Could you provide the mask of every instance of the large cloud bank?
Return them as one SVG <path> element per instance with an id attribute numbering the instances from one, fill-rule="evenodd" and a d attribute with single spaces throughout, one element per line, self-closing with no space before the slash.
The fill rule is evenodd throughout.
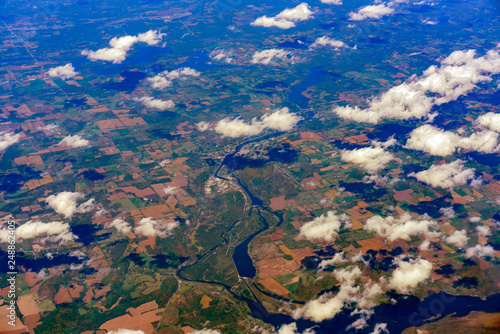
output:
<path id="1" fill-rule="evenodd" d="M 368 218 L 364 226 L 364 229 L 370 232 L 375 232 L 380 236 L 386 238 L 391 241 L 398 239 L 408 240 L 413 236 L 422 235 L 420 236 L 429 237 L 438 236 L 439 232 L 434 231 L 439 225 L 434 221 L 425 216 L 421 216 L 417 218 L 413 218 L 410 214 L 406 213 L 395 219 L 392 215 L 384 218 L 378 215 Z"/>
<path id="2" fill-rule="evenodd" d="M 498 133 L 491 131 L 474 132 L 468 137 L 463 137 L 453 132 L 442 130 L 428 124 L 425 124 L 411 131 L 410 137 L 407 141 L 405 147 L 411 149 L 426 152 L 433 155 L 442 156 L 447 156 L 451 155 L 460 149 L 463 149 L 485 153 L 493 153 L 499 151 L 498 142 Z"/>
<path id="3" fill-rule="evenodd" d="M 112 47 L 103 48 L 96 51 L 84 50 L 80 53 L 93 61 L 102 60 L 107 61 L 111 61 L 114 63 L 120 63 L 126 59 L 127 53 L 135 43 L 141 42 L 146 43 L 151 46 L 156 45 L 160 42 L 165 34 L 154 30 L 149 30 L 148 32 L 132 36 L 129 35 L 118 38 L 114 38 L 110 40 L 109 45 Z"/>
<path id="4" fill-rule="evenodd" d="M 77 236 L 70 231 L 70 225 L 59 221 L 55 221 L 47 223 L 36 221 L 29 221 L 24 224 L 17 227 L 15 233 L 17 240 L 38 239 L 38 241 L 48 241 L 61 244 L 77 239 Z M 0 229 L 0 243 L 7 243 L 10 230 L 4 227 Z"/>
<path id="5" fill-rule="evenodd" d="M 322 240 L 330 242 L 335 240 L 338 236 L 338 233 L 341 228 L 342 227 L 347 229 L 352 227 L 350 219 L 346 214 L 337 215 L 335 211 L 329 211 L 327 213 L 315 218 L 311 221 L 303 225 L 300 230 L 300 235 L 310 240 Z"/>
<path id="6" fill-rule="evenodd" d="M 277 15 L 273 17 L 269 17 L 265 16 L 260 17 L 251 23 L 252 26 L 273 27 L 277 27 L 283 29 L 288 29 L 294 27 L 296 22 L 307 20 L 311 17 L 313 13 L 309 8 L 309 5 L 306 3 L 302 3 L 297 6 L 293 8 L 284 10 Z"/>
<path id="7" fill-rule="evenodd" d="M 489 112 L 477 118 L 476 122 L 482 126 L 483 126 L 491 130 L 498 132 L 500 132 L 500 114 Z"/>
<path id="8" fill-rule="evenodd" d="M 472 91 L 478 83 L 491 81 L 491 75 L 500 73 L 500 55 L 498 49 L 488 51 L 483 57 L 476 57 L 476 50 L 456 51 L 440 62 L 441 66 L 431 66 L 419 77 L 413 76 L 403 83 L 390 89 L 381 95 L 370 100 L 368 109 L 362 109 L 356 106 L 335 107 L 333 111 L 342 118 L 359 122 L 378 123 L 383 119 L 400 119 L 421 118 L 429 115 L 433 106 L 449 102 Z"/>
<path id="9" fill-rule="evenodd" d="M 84 198 L 84 194 L 79 192 L 62 192 L 56 195 L 51 195 L 46 198 L 48 205 L 58 213 L 63 215 L 66 218 L 71 218 L 74 213 L 84 213 L 89 212 L 95 208 L 94 199 L 91 199 L 77 206 L 77 201 L 78 201 Z"/>
<path id="10" fill-rule="evenodd" d="M 432 165 L 429 169 L 416 173 L 409 174 L 409 176 L 414 177 L 418 180 L 427 184 L 433 187 L 448 188 L 466 184 L 469 180 L 473 180 L 475 176 L 475 169 L 471 168 L 466 168 L 463 161 L 459 159 L 451 163 L 439 165 Z"/>
<path id="11" fill-rule="evenodd" d="M 264 115 L 258 121 L 255 117 L 250 123 L 248 123 L 239 118 L 231 120 L 227 119 L 220 120 L 215 129 L 216 132 L 226 137 L 230 137 L 234 138 L 246 136 L 252 136 L 257 135 L 266 129 L 270 129 L 280 131 L 291 131 L 302 118 L 296 114 L 290 113 L 288 107 L 284 107 L 273 112 L 268 113 Z"/>
<path id="12" fill-rule="evenodd" d="M 47 74 L 51 77 L 58 77 L 65 80 L 73 77 L 77 75 L 78 74 L 71 63 L 65 64 L 67 65 L 51 68 L 47 71 Z"/>

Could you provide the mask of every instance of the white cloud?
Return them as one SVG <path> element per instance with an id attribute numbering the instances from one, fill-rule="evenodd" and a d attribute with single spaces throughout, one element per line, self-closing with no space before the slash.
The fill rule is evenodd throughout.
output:
<path id="1" fill-rule="evenodd" d="M 208 130 L 210 126 L 210 123 L 202 121 L 196 124 L 196 126 L 198 131 L 203 132 Z"/>
<path id="2" fill-rule="evenodd" d="M 157 236 L 162 238 L 168 236 L 175 228 L 179 226 L 179 222 L 169 222 L 167 223 L 163 221 L 159 220 L 155 220 L 150 217 L 146 218 L 142 218 L 134 229 L 134 233 L 149 237 L 153 237 Z"/>
<path id="3" fill-rule="evenodd" d="M 286 324 L 282 325 L 279 329 L 275 334 L 313 334 L 316 332 L 311 329 L 306 329 L 304 332 L 300 333 L 297 329 L 297 324 L 295 323 L 289 323 L 291 324 Z"/>
<path id="4" fill-rule="evenodd" d="M 475 169 L 465 167 L 462 160 L 459 159 L 455 161 L 447 164 L 439 165 L 432 165 L 429 169 L 416 173 L 410 173 L 409 176 L 414 177 L 418 180 L 427 184 L 433 187 L 448 188 L 466 184 L 470 180 L 474 179 L 475 173 Z"/>
<path id="5" fill-rule="evenodd" d="M 77 201 L 84 198 L 84 194 L 79 192 L 65 192 L 60 193 L 56 195 L 51 195 L 46 198 L 48 205 L 58 213 L 63 215 L 67 218 L 71 218 L 74 213 L 85 213 L 90 211 L 94 209 L 94 199 L 91 199 L 81 204 L 77 208 Z"/>
<path id="6" fill-rule="evenodd" d="M 223 50 L 213 50 L 209 55 L 210 58 L 216 61 L 223 61 L 227 63 L 231 63 L 233 61 L 233 57 L 232 59 L 231 54 Z"/>
<path id="7" fill-rule="evenodd" d="M 148 32 L 140 34 L 136 36 L 129 36 L 131 35 L 111 39 L 109 43 L 110 48 L 104 48 L 96 51 L 84 50 L 80 53 L 93 61 L 99 60 L 110 61 L 114 63 L 120 63 L 126 59 L 127 53 L 136 42 L 143 42 L 149 45 L 157 45 L 166 34 L 157 32 L 156 30 L 149 30 Z"/>
<path id="8" fill-rule="evenodd" d="M 326 36 L 322 36 L 324 37 L 317 38 L 313 44 L 311 44 L 309 48 L 315 48 L 321 46 L 325 46 L 332 47 L 336 50 L 338 50 L 341 48 L 348 48 L 348 46 L 343 42 L 338 40 L 332 39 Z"/>
<path id="9" fill-rule="evenodd" d="M 389 330 L 387 328 L 387 324 L 385 323 L 377 323 L 374 328 L 373 332 L 370 334 L 376 334 L 389 333 Z"/>
<path id="10" fill-rule="evenodd" d="M 150 84 L 152 88 L 160 90 L 172 86 L 172 81 L 167 79 L 166 77 L 160 74 L 150 78 L 147 78 L 147 80 Z"/>
<path id="11" fill-rule="evenodd" d="M 268 50 L 261 51 L 259 52 L 255 52 L 252 57 L 252 61 L 251 62 L 255 64 L 262 64 L 266 65 L 270 63 L 273 58 L 278 58 L 282 60 L 286 59 L 287 56 L 293 54 L 290 52 L 279 49 L 270 49 Z"/>
<path id="12" fill-rule="evenodd" d="M 76 251 L 72 251 L 67 255 L 71 257 L 75 257 L 79 260 L 82 260 L 88 257 L 87 256 L 87 255 L 80 250 L 74 250 Z"/>
<path id="13" fill-rule="evenodd" d="M 478 235 L 483 237 L 487 237 L 491 235 L 491 230 L 488 226 L 480 225 L 481 226 L 477 226 L 476 229 Z"/>
<path id="14" fill-rule="evenodd" d="M 0 150 L 4 150 L 10 146 L 20 141 L 20 139 L 21 135 L 7 132 L 0 132 Z"/>
<path id="15" fill-rule="evenodd" d="M 123 328 L 115 331 L 111 331 L 106 334 L 145 334 L 144 331 L 140 330 L 135 330 L 123 329 Z"/>
<path id="16" fill-rule="evenodd" d="M 175 103 L 171 100 L 167 100 L 155 99 L 153 97 L 149 96 L 144 96 L 140 98 L 134 98 L 134 101 L 140 102 L 144 105 L 149 108 L 154 108 L 160 110 L 162 110 L 171 109 L 175 107 Z"/>
<path id="17" fill-rule="evenodd" d="M 110 223 L 109 223 L 107 227 L 114 228 L 118 231 L 124 234 L 131 232 L 132 228 L 129 223 L 120 218 L 116 218 Z"/>
<path id="18" fill-rule="evenodd" d="M 453 208 L 453 207 L 449 206 L 451 207 L 447 207 L 441 208 L 440 207 L 439 212 L 443 214 L 443 216 L 450 219 L 455 217 L 455 212 Z"/>
<path id="19" fill-rule="evenodd" d="M 392 14 L 395 10 L 382 4 L 379 5 L 374 5 L 366 6 L 360 9 L 355 13 L 353 12 L 349 13 L 350 20 L 356 21 L 360 21 L 368 19 L 378 19 L 386 15 Z"/>
<path id="20" fill-rule="evenodd" d="M 175 194 L 177 189 L 179 189 L 179 187 L 171 186 L 169 186 L 163 189 L 163 191 L 164 191 L 166 195 L 170 195 Z"/>
<path id="21" fill-rule="evenodd" d="M 79 135 L 70 135 L 65 137 L 64 137 L 62 141 L 57 145 L 62 146 L 67 146 L 75 148 L 88 146 L 90 142 L 89 141 L 89 140 L 84 139 Z"/>
<path id="22" fill-rule="evenodd" d="M 180 79 L 185 80 L 189 77 L 198 77 L 201 73 L 189 67 L 185 67 L 181 68 L 171 71 L 164 71 L 153 77 L 147 78 L 146 82 L 149 82 L 152 88 L 160 90 L 172 86 L 173 80 Z"/>
<path id="23" fill-rule="evenodd" d="M 71 78 L 77 75 L 78 74 L 71 63 L 65 64 L 67 65 L 51 68 L 47 71 L 47 74 L 51 77 L 58 77 L 64 80 Z"/>
<path id="24" fill-rule="evenodd" d="M 418 286 L 422 282 L 426 280 L 430 277 L 432 269 L 432 263 L 424 259 L 410 259 L 408 262 L 400 258 L 396 261 L 399 267 L 394 271 L 390 280 L 390 286 L 391 286 L 401 293 L 408 293 L 412 289 Z"/>
<path id="25" fill-rule="evenodd" d="M 331 266 L 333 266 L 339 264 L 344 263 L 348 261 L 345 256 L 345 253 L 343 252 L 338 252 L 340 253 L 336 253 L 333 258 L 329 259 L 322 260 L 318 267 L 319 270 L 323 270 Z"/>
<path id="26" fill-rule="evenodd" d="M 342 226 L 347 229 L 352 227 L 350 219 L 346 214 L 336 215 L 336 211 L 329 211 L 327 213 L 315 218 L 311 221 L 303 225 L 300 230 L 300 235 L 310 240 L 322 240 L 330 242 L 335 240 L 338 236 L 338 233 Z"/>
<path id="27" fill-rule="evenodd" d="M 380 96 L 369 101 L 369 107 L 365 109 L 349 106 L 337 107 L 333 110 L 339 117 L 360 122 L 366 122 L 376 124 L 385 118 L 404 119 L 430 117 L 431 107 L 455 100 L 459 97 L 468 93 L 474 89 L 478 83 L 492 80 L 490 75 L 500 73 L 500 58 L 499 49 L 489 50 L 485 56 L 477 57 L 475 50 L 453 52 L 450 56 L 441 61 L 441 67 L 431 66 L 419 77 L 415 75 L 402 84 L 391 88 Z"/>
<path id="28" fill-rule="evenodd" d="M 319 0 L 323 3 L 326 4 L 341 5 L 343 4 L 342 0 Z"/>
<path id="29" fill-rule="evenodd" d="M 455 231 L 450 235 L 443 240 L 446 242 L 455 245 L 455 246 L 460 248 L 464 248 L 467 244 L 468 239 L 466 230 L 462 229 L 461 231 L 457 230 Z"/>
<path id="30" fill-rule="evenodd" d="M 220 120 L 215 129 L 216 132 L 224 136 L 233 138 L 245 136 L 252 136 L 257 135 L 266 129 L 269 129 L 281 131 L 291 131 L 299 121 L 303 118 L 295 114 L 290 113 L 288 108 L 284 107 L 273 112 L 263 115 L 260 120 L 252 119 L 250 123 L 248 123 L 238 118 L 232 120 L 226 119 Z"/>
<path id="31" fill-rule="evenodd" d="M 480 125 L 497 132 L 500 132 L 500 114 L 489 112 L 477 118 L 476 122 Z"/>
<path id="32" fill-rule="evenodd" d="M 36 221 L 31 221 L 31 220 L 17 227 L 15 233 L 17 239 L 19 240 L 36 239 L 43 242 L 48 241 L 61 244 L 77 239 L 78 237 L 71 232 L 69 224 L 59 221 L 55 221 L 47 223 Z M 7 243 L 10 235 L 9 230 L 5 226 L 0 229 L 0 243 Z"/>
<path id="33" fill-rule="evenodd" d="M 493 256 L 494 254 L 494 249 L 492 246 L 488 245 L 484 246 L 477 244 L 477 245 L 473 247 L 466 250 L 466 257 L 469 258 L 475 256 L 482 257 L 489 256 Z"/>
<path id="34" fill-rule="evenodd" d="M 349 151 L 343 150 L 341 154 L 341 160 L 347 162 L 353 163 L 359 165 L 367 171 L 368 173 L 373 174 L 385 168 L 385 166 L 395 157 L 392 153 L 385 151 L 382 147 L 366 147 Z"/>
<path id="35" fill-rule="evenodd" d="M 410 214 L 405 213 L 398 218 L 390 216 L 384 218 L 378 215 L 368 218 L 364 226 L 364 229 L 370 232 L 374 232 L 381 236 L 390 240 L 391 241 L 398 239 L 409 240 L 412 236 L 421 235 L 427 237 L 439 236 L 439 232 L 432 231 L 438 227 L 438 225 L 435 221 L 429 220 L 427 216 L 421 216 L 417 218 L 412 218 Z"/>
<path id="36" fill-rule="evenodd" d="M 192 332 L 190 333 L 192 334 L 222 334 L 221 331 L 213 329 L 204 328 L 200 330 L 196 330 Z"/>
<path id="37" fill-rule="evenodd" d="M 282 29 L 286 29 L 290 28 L 295 27 L 295 22 L 307 20 L 312 17 L 313 12 L 309 9 L 309 5 L 306 3 L 302 3 L 297 6 L 293 8 L 284 10 L 276 16 L 272 17 L 263 16 L 258 18 L 250 24 L 253 26 L 272 27 L 277 27 Z"/>
<path id="38" fill-rule="evenodd" d="M 360 315 L 360 318 L 353 322 L 353 323 L 346 327 L 346 330 L 349 330 L 353 328 L 357 330 L 360 330 L 367 327 L 368 325 L 368 321 L 374 313 L 374 310 L 360 309 L 356 309 L 352 312 L 351 312 L 350 316 Z"/>
<path id="39" fill-rule="evenodd" d="M 358 307 L 363 308 L 374 307 L 373 299 L 383 293 L 380 285 L 376 283 L 372 284 L 368 283 L 363 286 L 359 286 L 355 285 L 356 279 L 361 276 L 361 271 L 356 265 L 341 269 L 336 269 L 333 273 L 334 277 L 340 282 L 339 292 L 333 297 L 331 293 L 324 294 L 315 300 L 309 301 L 302 307 L 293 311 L 293 317 L 296 319 L 303 317 L 318 322 L 335 317 L 347 304 L 354 304 Z"/>
<path id="40" fill-rule="evenodd" d="M 411 149 L 426 152 L 433 155 L 442 156 L 449 156 L 459 149 L 464 149 L 472 151 L 476 151 L 486 153 L 493 153 L 498 151 L 498 133 L 491 131 L 484 131 L 472 133 L 469 137 L 463 137 L 450 131 L 444 131 L 428 124 L 425 124 L 411 131 L 410 137 L 407 141 L 405 147 Z"/>

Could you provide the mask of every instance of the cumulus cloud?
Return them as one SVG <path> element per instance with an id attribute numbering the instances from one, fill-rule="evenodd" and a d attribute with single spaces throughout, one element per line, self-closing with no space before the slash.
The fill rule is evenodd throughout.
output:
<path id="1" fill-rule="evenodd" d="M 166 187 L 162 190 L 164 191 L 166 195 L 171 195 L 176 193 L 177 189 L 179 189 L 179 187 L 171 186 L 167 186 L 169 187 Z"/>
<path id="2" fill-rule="evenodd" d="M 85 213 L 90 211 L 94 209 L 94 199 L 91 199 L 77 206 L 77 201 L 84 198 L 84 194 L 79 192 L 65 192 L 60 193 L 56 195 L 51 195 L 46 198 L 48 205 L 58 213 L 63 215 L 67 218 L 71 218 L 74 213 Z"/>
<path id="3" fill-rule="evenodd" d="M 323 3 L 326 4 L 341 5 L 343 4 L 342 0 L 319 0 Z"/>
<path id="4" fill-rule="evenodd" d="M 333 273 L 334 277 L 340 282 L 339 292 L 334 296 L 330 293 L 323 294 L 315 300 L 309 301 L 302 307 L 293 312 L 294 319 L 303 318 L 307 318 L 312 320 L 318 322 L 335 317 L 346 305 L 353 304 L 361 308 L 374 307 L 373 299 L 383 293 L 381 287 L 376 283 L 372 284 L 368 283 L 363 286 L 357 286 L 355 283 L 357 278 L 361 277 L 361 270 L 355 266 L 351 266 L 346 268 L 336 269 Z"/>
<path id="5" fill-rule="evenodd" d="M 75 148 L 88 146 L 90 142 L 89 141 L 89 140 L 84 139 L 79 135 L 70 135 L 65 137 L 64 137 L 62 141 L 57 145 L 62 146 L 67 146 Z"/>
<path id="6" fill-rule="evenodd" d="M 115 331 L 111 331 L 106 334 L 145 334 L 144 331 L 140 330 L 136 330 L 124 329 L 123 328 Z"/>
<path id="7" fill-rule="evenodd" d="M 192 334 L 221 334 L 221 331 L 213 329 L 204 328 L 200 330 L 196 330 L 192 332 L 190 333 Z"/>
<path id="8" fill-rule="evenodd" d="M 460 248 L 464 248 L 467 244 L 468 239 L 466 230 L 464 229 L 463 229 L 459 231 L 457 230 L 455 231 L 450 235 L 444 239 L 444 241 L 455 246 Z"/>
<path id="9" fill-rule="evenodd" d="M 395 157 L 392 153 L 385 151 L 383 147 L 377 146 L 379 147 L 366 147 L 349 151 L 344 149 L 341 154 L 341 160 L 347 162 L 353 163 L 359 165 L 369 173 L 373 174 L 385 168 L 385 166 Z"/>
<path id="10" fill-rule="evenodd" d="M 198 131 L 203 132 L 208 130 L 210 126 L 210 123 L 202 121 L 196 124 L 196 126 Z"/>
<path id="11" fill-rule="evenodd" d="M 66 65 L 57 67 L 51 68 L 47 71 L 47 74 L 51 77 L 58 77 L 64 80 L 69 79 L 77 75 L 78 74 L 71 63 L 67 63 Z"/>
<path id="12" fill-rule="evenodd" d="M 189 67 L 185 67 L 181 68 L 171 71 L 164 71 L 153 77 L 147 79 L 146 81 L 150 83 L 151 87 L 155 89 L 163 89 L 167 87 L 171 87 L 173 80 L 178 79 L 185 80 L 189 77 L 198 77 L 201 73 Z"/>
<path id="13" fill-rule="evenodd" d="M 438 165 L 432 165 L 429 169 L 416 173 L 410 173 L 409 176 L 414 177 L 418 180 L 427 184 L 433 187 L 448 188 L 466 184 L 470 180 L 474 179 L 475 173 L 475 169 L 465 167 L 462 160 L 459 159 L 448 164 Z"/>
<path id="14" fill-rule="evenodd" d="M 400 258 L 396 261 L 398 268 L 394 271 L 390 280 L 390 286 L 391 286 L 401 293 L 408 293 L 412 289 L 416 288 L 420 283 L 426 280 L 430 277 L 432 269 L 432 263 L 424 259 L 419 258 L 417 259 L 411 259 L 407 262 Z"/>
<path id="15" fill-rule="evenodd" d="M 149 108 L 154 108 L 160 110 L 162 110 L 171 109 L 175 107 L 175 103 L 171 100 L 167 100 L 155 99 L 153 97 L 149 96 L 145 96 L 138 98 L 134 98 L 134 101 L 140 102 L 144 105 Z"/>
<path id="16" fill-rule="evenodd" d="M 250 123 L 248 123 L 239 118 L 231 120 L 227 119 L 220 120 L 215 129 L 216 132 L 224 136 L 233 138 L 245 136 L 252 136 L 257 135 L 266 129 L 269 129 L 281 131 L 291 131 L 295 126 L 303 118 L 295 114 L 290 113 L 288 108 L 284 107 L 273 112 L 263 115 L 260 120 L 252 119 Z"/>
<path id="17" fill-rule="evenodd" d="M 491 235 L 491 230 L 488 226 L 480 225 L 482 226 L 477 226 L 476 229 L 478 236 L 487 237 Z"/>
<path id="18" fill-rule="evenodd" d="M 278 49 L 271 49 L 262 51 L 258 52 L 255 52 L 252 57 L 252 61 L 251 62 L 255 64 L 262 64 L 266 65 L 270 63 L 273 58 L 277 58 L 283 60 L 285 60 L 288 56 L 292 54 L 292 53 L 284 50 Z"/>
<path id="19" fill-rule="evenodd" d="M 104 48 L 96 51 L 84 50 L 80 53 L 93 61 L 102 60 L 107 61 L 111 61 L 114 63 L 120 63 L 126 59 L 127 53 L 135 43 L 141 42 L 146 43 L 151 46 L 159 43 L 166 34 L 153 30 L 149 30 L 148 32 L 136 35 L 137 36 L 129 36 L 131 35 L 111 39 L 109 43 L 110 47 Z"/>
<path id="20" fill-rule="evenodd" d="M 479 257 L 492 256 L 494 255 L 494 249 L 493 247 L 489 245 L 483 246 L 479 244 L 475 246 L 467 249 L 466 252 L 466 257 L 469 258 L 475 256 Z"/>
<path id="21" fill-rule="evenodd" d="M 21 135 L 7 132 L 0 132 L 0 150 L 4 150 L 10 146 L 20 141 L 20 139 Z"/>
<path id="22" fill-rule="evenodd" d="M 283 29 L 288 29 L 294 27 L 296 22 L 307 20 L 312 17 L 313 12 L 309 9 L 309 5 L 306 3 L 302 3 L 297 6 L 293 8 L 284 10 L 277 15 L 273 17 L 269 17 L 265 16 L 260 17 L 251 23 L 252 26 L 273 27 L 277 27 Z"/>
<path id="23" fill-rule="evenodd" d="M 338 233 L 341 228 L 342 227 L 347 229 L 353 227 L 349 217 L 345 214 L 337 215 L 335 211 L 329 211 L 327 213 L 315 218 L 311 221 L 303 225 L 300 230 L 300 235 L 310 240 L 322 240 L 330 242 L 334 241 L 338 237 Z"/>
<path id="24" fill-rule="evenodd" d="M 222 61 L 227 63 L 231 63 L 233 61 L 233 57 L 232 59 L 231 54 L 223 50 L 213 50 L 209 55 L 210 58 L 216 61 Z"/>
<path id="25" fill-rule="evenodd" d="M 498 132 L 500 132 L 500 114 L 489 112 L 477 118 L 476 123 L 491 130 Z"/>
<path id="26" fill-rule="evenodd" d="M 111 228 L 115 228 L 118 231 L 124 234 L 131 232 L 132 228 L 129 223 L 120 218 L 115 218 L 112 222 L 107 225 L 107 226 Z"/>
<path id="27" fill-rule="evenodd" d="M 374 313 L 374 310 L 362 309 L 356 309 L 349 315 L 352 316 L 358 315 L 361 317 L 346 327 L 346 330 L 349 330 L 353 328 L 357 330 L 360 330 L 367 327 L 368 325 L 368 321 Z"/>
<path id="28" fill-rule="evenodd" d="M 376 334 L 389 333 L 389 330 L 387 328 L 387 324 L 385 323 L 377 323 L 374 328 L 373 332 L 370 334 Z"/>
<path id="29" fill-rule="evenodd" d="M 440 208 L 439 211 L 445 217 L 450 219 L 455 217 L 455 212 L 453 208 L 454 207 L 443 207 L 445 208 Z"/>
<path id="30" fill-rule="evenodd" d="M 297 329 L 297 327 L 296 323 L 291 323 L 289 324 L 285 324 L 281 326 L 276 334 L 313 334 L 316 332 L 311 329 L 306 329 L 304 332 L 300 333 Z"/>
<path id="31" fill-rule="evenodd" d="M 314 48 L 322 46 L 331 47 L 335 49 L 336 50 L 340 50 L 340 48 L 347 48 L 348 46 L 343 42 L 338 40 L 332 39 L 326 36 L 322 36 L 324 37 L 317 38 L 313 44 L 311 44 L 309 48 Z"/>
<path id="32" fill-rule="evenodd" d="M 171 234 L 174 229 L 179 226 L 179 222 L 165 222 L 161 220 L 155 220 L 150 217 L 146 218 L 142 218 L 134 229 L 134 233 L 149 237 L 153 237 L 157 236 L 162 238 L 167 236 Z"/>
<path id="33" fill-rule="evenodd" d="M 372 5 L 361 8 L 356 12 L 349 13 L 349 20 L 356 21 L 360 21 L 368 19 L 378 19 L 386 15 L 392 14 L 395 10 L 383 4 L 378 5 Z"/>
<path id="34" fill-rule="evenodd" d="M 59 221 L 55 221 L 47 223 L 39 221 L 31 221 L 31 220 L 17 227 L 15 231 L 17 240 L 38 239 L 38 241 L 44 242 L 48 241 L 61 244 L 77 239 L 78 237 L 71 232 L 69 224 Z M 0 229 L 0 243 L 7 243 L 10 230 L 5 226 Z"/>
<path id="35" fill-rule="evenodd" d="M 409 213 L 405 213 L 398 218 L 390 216 L 384 218 L 378 215 L 368 218 L 364 226 L 364 229 L 370 232 L 374 232 L 383 237 L 391 241 L 398 239 L 408 240 L 413 236 L 421 235 L 425 237 L 431 237 L 438 236 L 439 232 L 433 231 L 439 226 L 434 220 L 429 220 L 427 216 L 421 216 L 414 219 Z"/>
<path id="36" fill-rule="evenodd" d="M 319 270 L 323 270 L 331 266 L 334 266 L 338 264 L 344 263 L 348 261 L 345 256 L 345 253 L 343 252 L 338 252 L 340 253 L 336 253 L 333 258 L 329 259 L 322 260 L 318 267 Z"/>
<path id="37" fill-rule="evenodd" d="M 463 137 L 453 132 L 442 130 L 428 124 L 425 124 L 411 131 L 410 137 L 407 141 L 405 147 L 411 149 L 426 152 L 433 155 L 442 156 L 449 156 L 459 149 L 464 149 L 472 151 L 476 151 L 486 153 L 493 153 L 498 151 L 498 133 L 491 131 L 484 131 L 472 133 L 469 137 Z"/>
<path id="38" fill-rule="evenodd" d="M 476 57 L 476 50 L 460 51 L 454 52 L 441 61 L 441 67 L 433 66 L 429 67 L 420 77 L 414 75 L 403 83 L 390 89 L 378 97 L 372 98 L 367 109 L 349 106 L 337 107 L 333 110 L 339 117 L 360 122 L 366 122 L 376 124 L 385 118 L 402 119 L 429 117 L 433 106 L 449 102 L 472 91 L 478 83 L 491 81 L 491 75 L 500 73 L 500 56 L 498 48 L 490 51 L 484 56 Z"/>

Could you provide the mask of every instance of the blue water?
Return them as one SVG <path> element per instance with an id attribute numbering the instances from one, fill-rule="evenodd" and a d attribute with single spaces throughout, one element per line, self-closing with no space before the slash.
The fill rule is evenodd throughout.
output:
<path id="1" fill-rule="evenodd" d="M 307 90 L 310 87 L 322 83 L 329 75 L 323 71 L 324 66 L 320 66 L 311 68 L 307 77 L 299 83 L 294 85 L 290 87 L 290 92 L 288 96 L 288 100 L 298 106 L 302 109 L 308 109 L 308 105 L 310 99 L 300 93 Z"/>

